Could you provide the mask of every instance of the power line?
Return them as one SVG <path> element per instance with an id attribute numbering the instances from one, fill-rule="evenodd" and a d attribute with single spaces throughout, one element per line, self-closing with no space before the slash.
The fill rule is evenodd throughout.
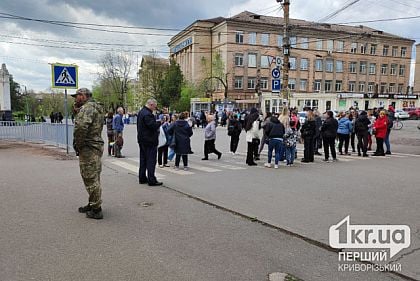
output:
<path id="1" fill-rule="evenodd" d="M 327 21 L 332 18 L 334 17 L 341 12 L 346 9 L 360 1 L 361 0 L 355 0 L 347 4 L 341 8 L 334 12 L 324 17 L 317 21 L 319 22 L 323 22 Z"/>
<path id="2" fill-rule="evenodd" d="M 397 18 L 379 19 L 372 20 L 358 21 L 345 22 L 337 23 L 333 23 L 336 24 L 356 24 L 365 23 L 380 22 L 393 21 L 402 20 L 415 19 L 420 18 L 420 15 L 416 15 L 418 16 L 402 17 Z"/>

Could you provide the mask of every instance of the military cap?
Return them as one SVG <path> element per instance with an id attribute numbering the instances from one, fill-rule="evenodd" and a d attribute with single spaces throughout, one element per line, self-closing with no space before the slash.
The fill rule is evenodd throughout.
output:
<path id="1" fill-rule="evenodd" d="M 77 93 L 70 95 L 75 98 L 78 94 L 85 94 L 87 96 L 92 96 L 92 94 L 90 90 L 86 88 L 80 88 L 75 92 Z"/>

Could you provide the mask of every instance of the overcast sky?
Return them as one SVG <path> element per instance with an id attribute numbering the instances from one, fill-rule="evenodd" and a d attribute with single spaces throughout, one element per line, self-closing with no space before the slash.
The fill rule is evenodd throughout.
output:
<path id="1" fill-rule="evenodd" d="M 121 0 L 117 1 L 81 0 L 17 0 L 9 1 L 1 0 L 0 5 L 0 62 L 6 64 L 15 81 L 35 91 L 46 91 L 51 85 L 51 68 L 49 64 L 54 62 L 78 64 L 79 68 L 79 86 L 91 88 L 97 77 L 101 57 L 109 50 L 131 50 L 136 64 L 142 56 L 153 50 L 158 51 L 160 56 L 168 56 L 167 44 L 173 34 L 198 19 L 206 19 L 220 16 L 229 17 L 246 10 L 264 15 L 283 16 L 278 3 L 274 0 L 214 0 L 210 1 L 190 0 L 167 1 L 163 0 L 146 1 L 142 0 Z M 420 15 L 420 0 L 361 0 L 326 22 L 337 23 L 415 16 Z M 320 0 L 316 1 L 298 0 L 290 0 L 291 4 L 290 9 L 291 17 L 312 21 L 317 21 L 352 2 L 353 0 L 346 1 Z M 420 40 L 418 28 L 420 19 L 416 19 L 371 23 L 363 23 L 365 25 L 411 39 Z M 92 26 L 82 26 L 87 28 L 116 30 L 128 33 L 116 33 L 82 29 L 44 23 L 31 20 L 19 20 L 7 18 L 6 14 L 32 19 L 127 26 L 148 27 L 153 29 L 127 29 Z M 71 45 L 73 49 L 63 48 Z M 131 78 L 135 78 L 134 70 Z"/>

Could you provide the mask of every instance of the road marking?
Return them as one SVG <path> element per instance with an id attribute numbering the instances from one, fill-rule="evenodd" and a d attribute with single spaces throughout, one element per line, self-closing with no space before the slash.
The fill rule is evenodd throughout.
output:
<path id="1" fill-rule="evenodd" d="M 180 168 L 179 170 L 175 170 L 172 165 L 172 167 L 159 168 L 157 165 L 157 169 L 159 169 L 159 171 L 164 171 L 180 175 L 191 175 L 196 173 L 189 171 L 185 171 Z M 134 162 L 139 163 L 139 159 L 134 159 L 130 158 L 129 160 L 133 161 Z"/>
<path id="2" fill-rule="evenodd" d="M 219 172 L 223 170 L 216 169 L 209 167 L 202 166 L 194 164 L 192 165 L 194 166 L 189 167 L 193 170 L 195 169 L 201 171 L 213 173 L 211 172 Z"/>
<path id="3" fill-rule="evenodd" d="M 269 281 L 282 281 L 286 280 L 287 274 L 283 273 L 276 272 L 274 273 L 270 273 L 268 277 L 269 279 Z"/>
<path id="4" fill-rule="evenodd" d="M 398 155 L 401 156 L 407 156 L 416 157 L 420 157 L 420 155 L 414 154 L 397 153 L 395 153 L 393 152 L 391 156 L 391 157 L 394 156 Z"/>
<path id="5" fill-rule="evenodd" d="M 222 168 L 232 170 L 242 170 L 247 169 L 244 167 L 240 167 L 227 164 L 222 164 L 219 163 L 221 162 L 222 163 L 221 160 L 218 164 L 217 162 L 206 162 L 206 165 L 210 165 L 218 168 Z"/>
<path id="6" fill-rule="evenodd" d="M 117 166 L 121 167 L 137 174 L 138 174 L 139 168 L 136 166 L 123 161 L 117 160 L 109 160 L 109 162 Z M 159 179 L 161 179 L 165 178 L 165 175 L 158 173 L 155 172 L 155 176 Z"/>

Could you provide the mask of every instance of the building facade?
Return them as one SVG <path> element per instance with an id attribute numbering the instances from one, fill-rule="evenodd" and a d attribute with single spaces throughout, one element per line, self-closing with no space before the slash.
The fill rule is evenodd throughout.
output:
<path id="1" fill-rule="evenodd" d="M 344 110 L 351 106 L 363 109 L 386 106 L 392 103 L 396 108 L 418 106 L 419 102 L 418 97 L 409 86 L 411 52 L 415 41 L 363 26 L 349 26 L 317 23 L 291 19 L 290 24 L 290 63 L 288 93 L 290 106 L 300 110 L 305 107 L 318 108 L 322 110 Z M 228 90 L 227 95 L 228 99 L 236 101 L 239 106 L 245 108 L 260 103 L 263 111 L 278 112 L 285 102 L 278 93 L 278 83 L 282 78 L 281 62 L 283 51 L 283 18 L 263 16 L 245 11 L 230 18 L 219 18 L 197 21 L 172 38 L 169 43 L 170 55 L 180 66 L 186 78 L 193 83 L 199 83 L 211 75 L 212 70 L 205 69 L 204 61 L 212 61 L 219 55 L 223 63 Z M 224 90 L 218 85 L 211 94 L 214 101 L 224 100 Z M 280 62 L 279 73 L 275 73 L 276 62 Z M 256 92 L 262 93 L 260 100 Z"/>

